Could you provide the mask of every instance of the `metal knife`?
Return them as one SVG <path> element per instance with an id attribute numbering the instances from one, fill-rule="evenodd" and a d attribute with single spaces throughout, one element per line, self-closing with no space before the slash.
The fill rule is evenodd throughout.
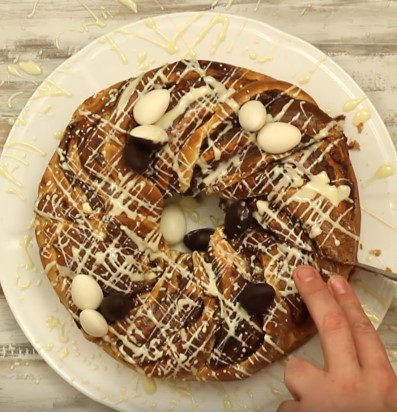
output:
<path id="1" fill-rule="evenodd" d="M 380 269 L 373 266 L 368 265 L 358 262 L 355 265 L 355 267 L 363 270 L 370 273 L 378 274 L 387 278 L 394 281 L 397 281 L 397 274 L 395 273 Z"/>

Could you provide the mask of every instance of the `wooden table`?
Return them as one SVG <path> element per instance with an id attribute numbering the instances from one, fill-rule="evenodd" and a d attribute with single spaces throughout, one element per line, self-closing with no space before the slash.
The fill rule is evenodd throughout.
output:
<path id="1" fill-rule="evenodd" d="M 397 0 L 348 1 L 332 0 L 327 2 L 295 0 L 265 1 L 257 0 L 194 0 L 151 1 L 143 0 L 34 0 L 0 0 L 0 151 L 17 116 L 39 83 L 61 63 L 93 40 L 106 32 L 143 17 L 179 11 L 197 11 L 213 9 L 259 19 L 289 33 L 302 38 L 315 45 L 332 58 L 354 78 L 373 102 L 387 126 L 395 145 L 397 145 Z M 29 410 L 36 411 L 105 411 L 109 409 L 89 399 L 60 378 L 38 355 L 22 333 L 15 320 L 0 288 L 0 410 L 15 411 Z M 397 371 L 397 299 L 395 299 L 379 330 L 394 366 Z M 22 61 L 34 61 L 38 66 L 23 69 L 17 64 Z"/>

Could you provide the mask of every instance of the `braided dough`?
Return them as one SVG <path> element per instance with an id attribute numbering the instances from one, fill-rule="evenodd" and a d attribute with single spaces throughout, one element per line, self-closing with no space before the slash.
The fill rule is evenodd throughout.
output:
<path id="1" fill-rule="evenodd" d="M 45 171 L 38 190 L 35 231 L 43 266 L 58 296 L 80 327 L 79 310 L 71 297 L 71 282 L 77 274 L 89 275 L 98 283 L 105 297 L 115 292 L 129 302 L 127 313 L 122 319 L 110 322 L 106 336 L 96 338 L 83 331 L 85 336 L 121 362 L 153 377 L 185 379 L 224 380 L 244 379 L 306 342 L 314 332 L 313 324 L 290 276 L 299 264 L 313 264 L 325 277 L 336 271 L 348 277 L 356 260 L 360 222 L 360 210 L 356 180 L 349 158 L 347 140 L 343 132 L 343 117 L 332 118 L 322 111 L 311 97 L 294 85 L 252 71 L 227 64 L 207 61 L 179 61 L 149 71 L 138 77 L 119 82 L 87 99 L 78 107 Z M 176 195 L 200 195 L 216 196 L 225 210 L 235 201 L 244 199 L 252 212 L 253 220 L 249 228 L 238 237 L 228 237 L 222 224 L 215 229 L 206 251 L 179 252 L 168 245 L 158 228 L 165 200 Z M 145 172 L 137 173 L 126 163 L 123 151 L 136 124 L 132 112 L 137 99 L 155 88 L 169 89 L 171 97 L 167 113 L 160 122 L 169 137 L 168 143 L 158 148 Z M 293 149 L 281 154 L 269 154 L 258 148 L 254 134 L 239 127 L 238 109 L 249 100 L 260 100 L 266 108 L 269 120 L 293 124 L 302 132 L 302 140 Z M 246 284 L 270 284 L 275 294 L 264 314 L 249 314 L 238 299 Z M 345 197 L 337 197 L 343 188 Z"/>

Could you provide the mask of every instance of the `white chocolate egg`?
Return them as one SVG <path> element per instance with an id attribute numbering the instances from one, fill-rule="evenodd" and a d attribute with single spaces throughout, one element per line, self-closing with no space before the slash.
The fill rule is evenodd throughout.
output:
<path id="1" fill-rule="evenodd" d="M 93 277 L 86 275 L 79 274 L 74 277 L 71 286 L 71 295 L 73 302 L 78 308 L 82 310 L 87 309 L 97 309 L 100 305 L 103 299 L 103 293 L 101 288 L 97 282 Z"/>
<path id="2" fill-rule="evenodd" d="M 164 207 L 161 218 L 160 225 L 160 230 L 163 235 L 165 239 L 170 245 L 174 245 L 182 241 L 186 233 L 187 228 L 185 216 L 181 207 L 176 204 L 169 204 Z"/>
<path id="3" fill-rule="evenodd" d="M 247 131 L 251 132 L 255 132 L 261 129 L 265 125 L 267 113 L 265 106 L 259 101 L 253 101 L 249 101 L 242 105 L 239 111 L 238 117 L 239 121 L 241 127 Z"/>
<path id="4" fill-rule="evenodd" d="M 129 134 L 133 137 L 140 138 L 138 139 L 143 139 L 154 144 L 163 144 L 168 142 L 168 136 L 165 130 L 158 126 L 154 125 L 143 125 L 135 127 L 131 130 Z"/>
<path id="5" fill-rule="evenodd" d="M 292 149 L 300 143 L 302 136 L 300 130 L 296 127 L 288 123 L 280 122 L 276 122 L 272 123 L 268 123 L 258 132 L 257 139 L 258 146 L 263 150 L 271 154 L 278 154 L 286 152 Z"/>
<path id="6" fill-rule="evenodd" d="M 95 310 L 90 309 L 86 309 L 81 312 L 79 317 L 81 326 L 86 333 L 91 336 L 100 338 L 105 336 L 108 331 L 108 325 L 103 315 L 99 312 Z"/>
<path id="7" fill-rule="evenodd" d="M 170 99 L 170 92 L 166 89 L 155 89 L 139 97 L 136 102 L 133 109 L 133 115 L 136 122 L 140 125 L 150 125 L 156 123 L 165 113 L 169 105 Z"/>

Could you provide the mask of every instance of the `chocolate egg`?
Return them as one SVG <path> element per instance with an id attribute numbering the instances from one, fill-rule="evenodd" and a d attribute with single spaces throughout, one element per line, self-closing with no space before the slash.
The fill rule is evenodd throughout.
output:
<path id="1" fill-rule="evenodd" d="M 225 217 L 224 228 L 225 232 L 228 237 L 237 237 L 244 233 L 248 229 L 252 222 L 252 213 L 248 205 L 245 201 L 237 201 L 229 206 L 226 211 Z"/>
<path id="2" fill-rule="evenodd" d="M 278 154 L 286 152 L 293 149 L 295 147 L 301 142 L 302 135 L 299 129 L 292 124 L 281 122 L 273 122 L 265 125 L 257 134 L 257 142 L 259 147 L 266 152 L 272 154 Z"/>
<path id="3" fill-rule="evenodd" d="M 103 316 L 111 322 L 119 320 L 124 318 L 129 312 L 132 307 L 132 301 L 130 296 L 119 293 L 111 293 L 103 299 L 99 309 Z"/>
<path id="4" fill-rule="evenodd" d="M 170 102 L 170 94 L 169 90 L 165 89 L 156 89 L 140 96 L 136 102 L 133 111 L 133 115 L 136 122 L 140 125 L 148 125 L 156 123 L 166 112 Z"/>
<path id="5" fill-rule="evenodd" d="M 249 101 L 242 105 L 239 111 L 238 116 L 239 122 L 241 127 L 246 130 L 250 132 L 255 132 L 261 129 L 264 125 L 266 121 L 266 117 L 267 113 L 266 109 L 262 102 L 253 100 L 254 101 Z"/>
<path id="6" fill-rule="evenodd" d="M 186 247 L 193 251 L 207 251 L 211 235 L 214 233 L 214 229 L 210 228 L 205 228 L 201 229 L 194 230 L 189 232 L 185 235 L 183 240 Z"/>
<path id="7" fill-rule="evenodd" d="M 264 314 L 273 301 L 275 297 L 275 292 L 272 286 L 266 283 L 248 283 L 243 289 L 239 295 L 237 299 L 241 305 L 249 314 L 254 315 L 259 315 Z"/>
<path id="8" fill-rule="evenodd" d="M 103 298 L 103 293 L 101 288 L 97 282 L 93 277 L 86 275 L 81 274 L 74 276 L 71 286 L 71 297 L 73 302 L 78 308 L 82 310 L 87 309 L 97 309 L 99 306 Z"/>
<path id="9" fill-rule="evenodd" d="M 95 310 L 89 309 L 85 309 L 80 313 L 79 317 L 80 323 L 83 329 L 88 335 L 99 338 L 103 337 L 107 334 L 108 330 L 108 325 L 105 319 L 102 314 Z"/>
<path id="10" fill-rule="evenodd" d="M 124 158 L 126 162 L 131 168 L 133 170 L 138 173 L 143 173 L 147 169 L 150 164 L 152 156 L 152 150 L 146 148 L 134 141 L 134 139 L 128 139 L 125 145 L 124 150 Z"/>
<path id="11" fill-rule="evenodd" d="M 146 125 L 133 128 L 129 133 L 134 140 L 137 145 L 141 146 L 146 149 L 151 150 L 156 150 L 168 141 L 168 136 L 165 130 L 155 125 Z"/>
<path id="12" fill-rule="evenodd" d="M 183 240 L 186 233 L 187 224 L 186 223 L 186 219 L 184 213 L 182 209 L 179 205 L 171 203 L 165 206 L 162 213 L 160 224 L 160 230 L 165 240 L 171 245 L 175 245 Z"/>

